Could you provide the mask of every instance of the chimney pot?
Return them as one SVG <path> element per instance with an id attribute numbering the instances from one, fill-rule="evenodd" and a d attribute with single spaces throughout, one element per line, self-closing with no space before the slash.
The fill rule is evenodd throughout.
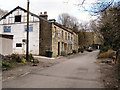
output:
<path id="1" fill-rule="evenodd" d="M 40 15 L 42 15 L 42 12 L 40 12 Z"/>
<path id="2" fill-rule="evenodd" d="M 47 15 L 47 12 L 45 10 L 44 15 Z"/>
<path id="3" fill-rule="evenodd" d="M 45 18 L 47 21 L 48 17 L 47 12 L 44 12 L 44 14 L 41 13 L 40 16 L 41 17 Z"/>

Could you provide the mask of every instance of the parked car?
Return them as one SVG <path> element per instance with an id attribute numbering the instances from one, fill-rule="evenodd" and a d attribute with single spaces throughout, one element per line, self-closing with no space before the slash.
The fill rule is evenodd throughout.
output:
<path id="1" fill-rule="evenodd" d="M 87 51 L 90 52 L 94 51 L 93 50 L 93 48 L 92 47 L 88 47 Z"/>

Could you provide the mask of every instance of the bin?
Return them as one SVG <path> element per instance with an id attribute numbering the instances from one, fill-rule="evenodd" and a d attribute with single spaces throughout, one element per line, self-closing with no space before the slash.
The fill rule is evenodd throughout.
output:
<path id="1" fill-rule="evenodd" d="M 52 53 L 54 53 L 50 50 L 46 50 L 46 57 L 52 57 Z"/>

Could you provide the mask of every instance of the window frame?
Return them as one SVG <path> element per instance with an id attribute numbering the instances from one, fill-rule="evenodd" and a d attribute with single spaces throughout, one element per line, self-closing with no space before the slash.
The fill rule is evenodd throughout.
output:
<path id="1" fill-rule="evenodd" d="M 65 32 L 65 40 L 67 40 L 67 32 Z"/>
<path id="2" fill-rule="evenodd" d="M 16 47 L 19 48 L 23 47 L 22 46 L 22 43 L 16 43 Z M 17 45 L 18 45 L 18 46 L 17 47 Z"/>
<path id="3" fill-rule="evenodd" d="M 4 26 L 3 28 L 3 32 L 6 33 L 11 33 L 11 26 Z"/>
<path id="4" fill-rule="evenodd" d="M 16 15 L 15 18 L 15 22 L 21 22 L 22 18 L 22 16 L 20 15 Z"/>
<path id="5" fill-rule="evenodd" d="M 33 32 L 33 25 L 29 25 L 29 32 Z M 27 25 L 24 25 L 24 31 L 27 32 Z"/>

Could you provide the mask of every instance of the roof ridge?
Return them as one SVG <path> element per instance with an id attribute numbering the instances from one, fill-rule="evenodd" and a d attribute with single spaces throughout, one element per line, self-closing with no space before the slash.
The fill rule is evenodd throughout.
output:
<path id="1" fill-rule="evenodd" d="M 22 11 L 27 12 L 27 10 L 19 6 L 17 6 L 17 7 L 7 13 L 7 14 L 0 18 L 0 21 L 5 18 L 10 14 L 16 10 L 19 9 L 24 10 Z M 32 14 L 29 10 L 29 14 L 31 14 L 31 15 L 43 20 L 49 23 L 51 23 L 51 22 L 47 20 L 42 17 L 39 16 L 33 13 Z"/>

